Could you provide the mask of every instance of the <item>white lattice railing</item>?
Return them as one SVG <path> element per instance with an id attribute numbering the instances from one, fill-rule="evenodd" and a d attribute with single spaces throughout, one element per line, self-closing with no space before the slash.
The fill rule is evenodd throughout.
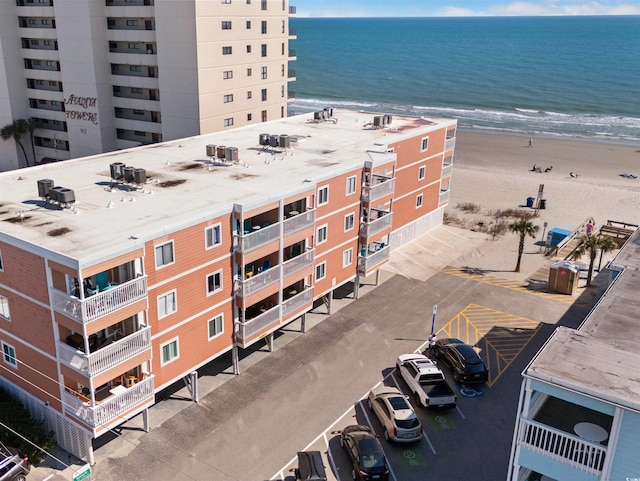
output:
<path id="1" fill-rule="evenodd" d="M 315 210 L 311 209 L 311 210 L 306 211 L 292 217 L 287 218 L 284 222 L 284 236 L 287 236 L 304 229 L 313 226 L 315 222 Z"/>
<path id="2" fill-rule="evenodd" d="M 299 271 L 312 266 L 314 261 L 314 255 L 315 251 L 312 249 L 307 251 L 300 255 L 288 260 L 283 263 L 283 277 L 286 278 L 291 275 Z"/>
<path id="3" fill-rule="evenodd" d="M 265 227 L 257 228 L 246 234 L 238 237 L 238 247 L 241 252 L 249 252 L 259 247 L 279 238 L 280 234 L 280 223 L 276 223 Z"/>
<path id="4" fill-rule="evenodd" d="M 154 394 L 154 376 L 150 375 L 119 394 L 111 396 L 93 405 L 83 400 L 70 392 L 64 391 L 63 396 L 64 407 L 65 411 L 79 419 L 92 428 L 99 428 L 123 415 L 126 412 L 134 408 L 138 405 L 153 398 Z"/>
<path id="5" fill-rule="evenodd" d="M 58 351 L 61 362 L 78 372 L 88 377 L 97 375 L 119 365 L 123 362 L 134 357 L 140 353 L 151 349 L 151 344 L 150 327 L 146 327 L 119 340 L 113 342 L 93 352 L 88 355 L 72 347 L 61 341 L 58 342 L 59 349 Z"/>
<path id="6" fill-rule="evenodd" d="M 368 253 L 364 256 L 359 257 L 358 263 L 359 273 L 366 273 L 372 269 L 383 263 L 384 261 L 389 259 L 390 255 L 390 246 L 386 246 L 372 253 Z"/>
<path id="7" fill-rule="evenodd" d="M 520 418 L 518 437 L 519 445 L 539 454 L 544 455 L 582 471 L 600 476 L 607 451 L 606 447 L 599 444 L 587 441 L 579 437 L 532 420 Z"/>
<path id="8" fill-rule="evenodd" d="M 376 219 L 371 221 L 367 223 L 363 223 L 360 230 L 360 234 L 364 236 L 368 237 L 377 233 L 383 230 L 391 227 L 393 217 L 392 213 L 385 213 Z"/>
<path id="9" fill-rule="evenodd" d="M 362 196 L 363 200 L 369 202 L 374 201 L 394 192 L 395 184 L 395 179 L 389 178 L 381 182 L 371 186 L 365 186 L 363 189 L 363 194 Z"/>
<path id="10" fill-rule="evenodd" d="M 263 330 L 275 324 L 279 323 L 280 319 L 280 310 L 278 305 L 269 310 L 243 323 L 239 323 L 237 326 L 237 338 L 243 342 L 246 342 L 251 337 Z"/>
<path id="11" fill-rule="evenodd" d="M 235 294 L 241 297 L 247 297 L 279 281 L 280 277 L 281 266 L 278 265 L 270 268 L 245 280 L 236 280 Z"/>
<path id="12" fill-rule="evenodd" d="M 283 302 L 283 321 L 288 321 L 290 317 L 301 309 L 308 306 L 312 303 L 313 299 L 313 288 L 307 288 L 307 289 Z"/>
<path id="13" fill-rule="evenodd" d="M 118 285 L 110 286 L 108 289 L 83 299 L 81 299 L 54 288 L 50 289 L 52 305 L 55 310 L 81 323 L 88 323 L 116 311 L 121 308 L 132 304 L 147 296 L 147 276 L 144 275 Z"/>

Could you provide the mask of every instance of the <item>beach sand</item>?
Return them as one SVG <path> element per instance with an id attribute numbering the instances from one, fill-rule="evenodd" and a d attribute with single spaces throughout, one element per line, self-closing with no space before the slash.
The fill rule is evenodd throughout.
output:
<path id="1" fill-rule="evenodd" d="M 533 138 L 533 146 L 529 147 L 529 137 L 458 130 L 457 137 L 451 190 L 447 215 L 466 221 L 466 228 L 478 229 L 478 223 L 489 225 L 495 220 L 491 214 L 497 210 L 521 208 L 533 212 L 525 206 L 528 197 L 537 197 L 540 184 L 544 184 L 543 197 L 547 205 L 532 222 L 540 227 L 535 239 L 527 236 L 520 274 L 513 272 L 517 259 L 518 235 L 508 233 L 486 242 L 467 253 L 463 253 L 453 264 L 485 270 L 499 277 L 525 280 L 548 261 L 535 243 L 543 239 L 543 223 L 548 222 L 547 230 L 556 227 L 571 231 L 591 216 L 596 220 L 596 230 L 609 220 L 640 225 L 640 145 L 631 145 L 548 138 Z M 477 204 L 481 209 L 480 213 L 465 213 L 458 207 L 465 203 Z M 531 171 L 533 164 L 546 168 L 553 165 L 551 172 L 536 173 Z M 588 265 L 587 255 L 578 262 L 584 267 Z M 637 175 L 637 179 L 621 177 L 621 173 Z M 571 177 L 570 172 L 576 173 L 578 178 Z"/>

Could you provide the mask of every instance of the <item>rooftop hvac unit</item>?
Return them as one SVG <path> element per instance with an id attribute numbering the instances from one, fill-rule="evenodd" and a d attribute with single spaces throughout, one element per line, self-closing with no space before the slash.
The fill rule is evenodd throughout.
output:
<path id="1" fill-rule="evenodd" d="M 269 145 L 272 147 L 278 147 L 279 143 L 278 145 L 279 138 L 278 135 L 270 135 L 269 140 Z"/>
<path id="2" fill-rule="evenodd" d="M 57 202 L 60 202 L 60 198 L 62 197 L 60 192 L 65 189 L 63 188 L 65 187 L 57 186 L 52 186 L 49 190 L 48 194 L 50 199 Z"/>
<path id="3" fill-rule="evenodd" d="M 135 167 L 131 166 L 125 166 L 123 169 L 123 177 L 125 182 L 133 182 L 134 178 L 133 172 Z"/>
<path id="4" fill-rule="evenodd" d="M 278 144 L 279 143 L 280 148 L 290 148 L 290 143 L 291 139 L 290 139 L 289 135 L 283 134 L 279 136 Z"/>
<path id="5" fill-rule="evenodd" d="M 209 145 L 206 145 L 206 156 L 209 157 L 216 157 L 216 145 L 211 144 L 207 144 Z"/>
<path id="6" fill-rule="evenodd" d="M 238 157 L 238 148 L 236 147 L 227 147 L 225 156 L 226 155 L 225 159 L 229 162 L 236 162 L 239 160 Z"/>
<path id="7" fill-rule="evenodd" d="M 224 160 L 226 152 L 226 146 L 222 145 L 219 145 L 217 148 L 217 157 Z"/>
<path id="8" fill-rule="evenodd" d="M 54 181 L 50 179 L 42 179 L 37 181 L 38 191 L 38 193 L 39 197 L 44 198 L 49 196 L 49 192 L 52 187 L 54 187 Z"/>
<path id="9" fill-rule="evenodd" d="M 333 108 L 329 107 L 328 107 L 324 109 L 325 114 L 326 112 L 327 118 L 332 118 L 333 116 Z"/>
<path id="10" fill-rule="evenodd" d="M 66 188 L 61 188 L 58 192 L 58 202 L 62 204 L 67 204 L 75 202 L 75 195 L 74 190 Z"/>
<path id="11" fill-rule="evenodd" d="M 384 115 L 385 119 L 384 123 L 387 125 L 391 124 L 392 122 L 392 115 Z"/>
<path id="12" fill-rule="evenodd" d="M 315 111 L 317 112 L 314 112 L 314 120 L 322 120 L 322 118 L 323 112 L 319 111 Z"/>
<path id="13" fill-rule="evenodd" d="M 382 126 L 383 118 L 382 116 L 375 116 L 374 119 L 374 127 L 380 127 Z"/>
<path id="14" fill-rule="evenodd" d="M 270 134 L 269 134 L 264 133 L 259 135 L 259 145 L 266 146 L 270 145 L 269 144 L 269 142 Z"/>
<path id="15" fill-rule="evenodd" d="M 146 170 L 142 168 L 135 168 L 133 171 L 133 179 L 134 183 L 140 185 L 145 183 L 146 181 Z"/>
<path id="16" fill-rule="evenodd" d="M 121 162 L 110 163 L 110 171 L 111 179 L 115 180 L 119 180 L 123 178 L 123 170 L 125 166 L 125 164 Z"/>

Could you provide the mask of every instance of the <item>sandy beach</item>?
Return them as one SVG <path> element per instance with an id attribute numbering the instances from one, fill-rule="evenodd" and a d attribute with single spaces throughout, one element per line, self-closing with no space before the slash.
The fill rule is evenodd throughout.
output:
<path id="1" fill-rule="evenodd" d="M 493 240 L 489 240 L 474 250 L 459 257 L 453 265 L 470 266 L 497 272 L 498 276 L 513 279 L 525 279 L 539 268 L 546 260 L 535 243 L 542 240 L 543 223 L 548 222 L 547 230 L 554 227 L 572 230 L 590 216 L 596 220 L 596 228 L 610 220 L 640 225 L 640 145 L 619 144 L 549 138 L 533 138 L 529 148 L 529 137 L 458 130 L 449 205 L 446 214 L 466 221 L 466 228 L 474 228 L 479 223 L 490 224 L 494 219 L 491 213 L 497 210 L 525 208 L 527 197 L 537 197 L 540 184 L 544 185 L 545 208 L 534 221 L 540 228 L 536 239 L 527 237 L 520 275 L 513 272 L 517 257 L 518 237 L 510 232 Z M 464 213 L 458 206 L 465 203 L 473 203 L 481 208 L 480 213 Z M 534 164 L 542 167 L 543 174 L 531 171 Z M 624 177 L 619 174 L 636 174 L 636 179 Z M 587 265 L 589 260 L 584 256 L 580 263 Z M 550 172 L 543 172 L 549 166 L 554 166 Z M 578 178 L 569 176 L 572 171 Z"/>

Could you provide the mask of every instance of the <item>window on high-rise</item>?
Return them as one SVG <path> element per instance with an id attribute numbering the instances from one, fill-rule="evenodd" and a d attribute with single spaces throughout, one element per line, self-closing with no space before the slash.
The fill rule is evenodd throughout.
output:
<path id="1" fill-rule="evenodd" d="M 222 30 L 231 30 L 232 28 L 232 22 L 230 21 L 222 21 L 221 24 Z"/>
<path id="2" fill-rule="evenodd" d="M 267 55 L 267 44 L 262 44 L 261 47 L 261 55 L 262 57 L 266 57 Z"/>
<path id="3" fill-rule="evenodd" d="M 249 20 L 247 21 L 246 22 L 246 29 L 251 29 L 251 21 Z"/>
<path id="4" fill-rule="evenodd" d="M 267 0 L 261 0 L 261 10 L 267 10 Z"/>
<path id="5" fill-rule="evenodd" d="M 261 93 L 262 101 L 266 101 L 267 99 L 267 89 L 262 89 Z"/>
<path id="6" fill-rule="evenodd" d="M 266 34 L 267 32 L 267 21 L 263 21 L 265 20 L 261 21 L 261 32 L 262 34 Z"/>
<path id="7" fill-rule="evenodd" d="M 263 110 L 261 113 L 261 116 L 262 122 L 266 122 L 267 120 L 267 110 Z"/>
<path id="8" fill-rule="evenodd" d="M 232 118 L 228 118 L 224 119 L 224 127 L 234 126 L 234 119 Z"/>
<path id="9" fill-rule="evenodd" d="M 251 49 L 251 45 L 247 45 L 246 47 L 246 51 L 247 53 L 251 53 L 252 47 Z"/>
<path id="10" fill-rule="evenodd" d="M 232 47 L 230 46 L 223 46 L 222 49 L 222 54 L 224 55 L 228 55 L 232 54 Z"/>
<path id="11" fill-rule="evenodd" d="M 233 77 L 233 71 L 224 71 L 223 74 L 223 79 L 232 79 Z"/>
<path id="12" fill-rule="evenodd" d="M 268 67 L 265 66 L 261 67 L 261 79 L 267 79 L 267 68 Z"/>
<path id="13" fill-rule="evenodd" d="M 233 94 L 226 94 L 228 95 L 224 95 L 224 103 L 228 103 L 233 102 Z"/>

